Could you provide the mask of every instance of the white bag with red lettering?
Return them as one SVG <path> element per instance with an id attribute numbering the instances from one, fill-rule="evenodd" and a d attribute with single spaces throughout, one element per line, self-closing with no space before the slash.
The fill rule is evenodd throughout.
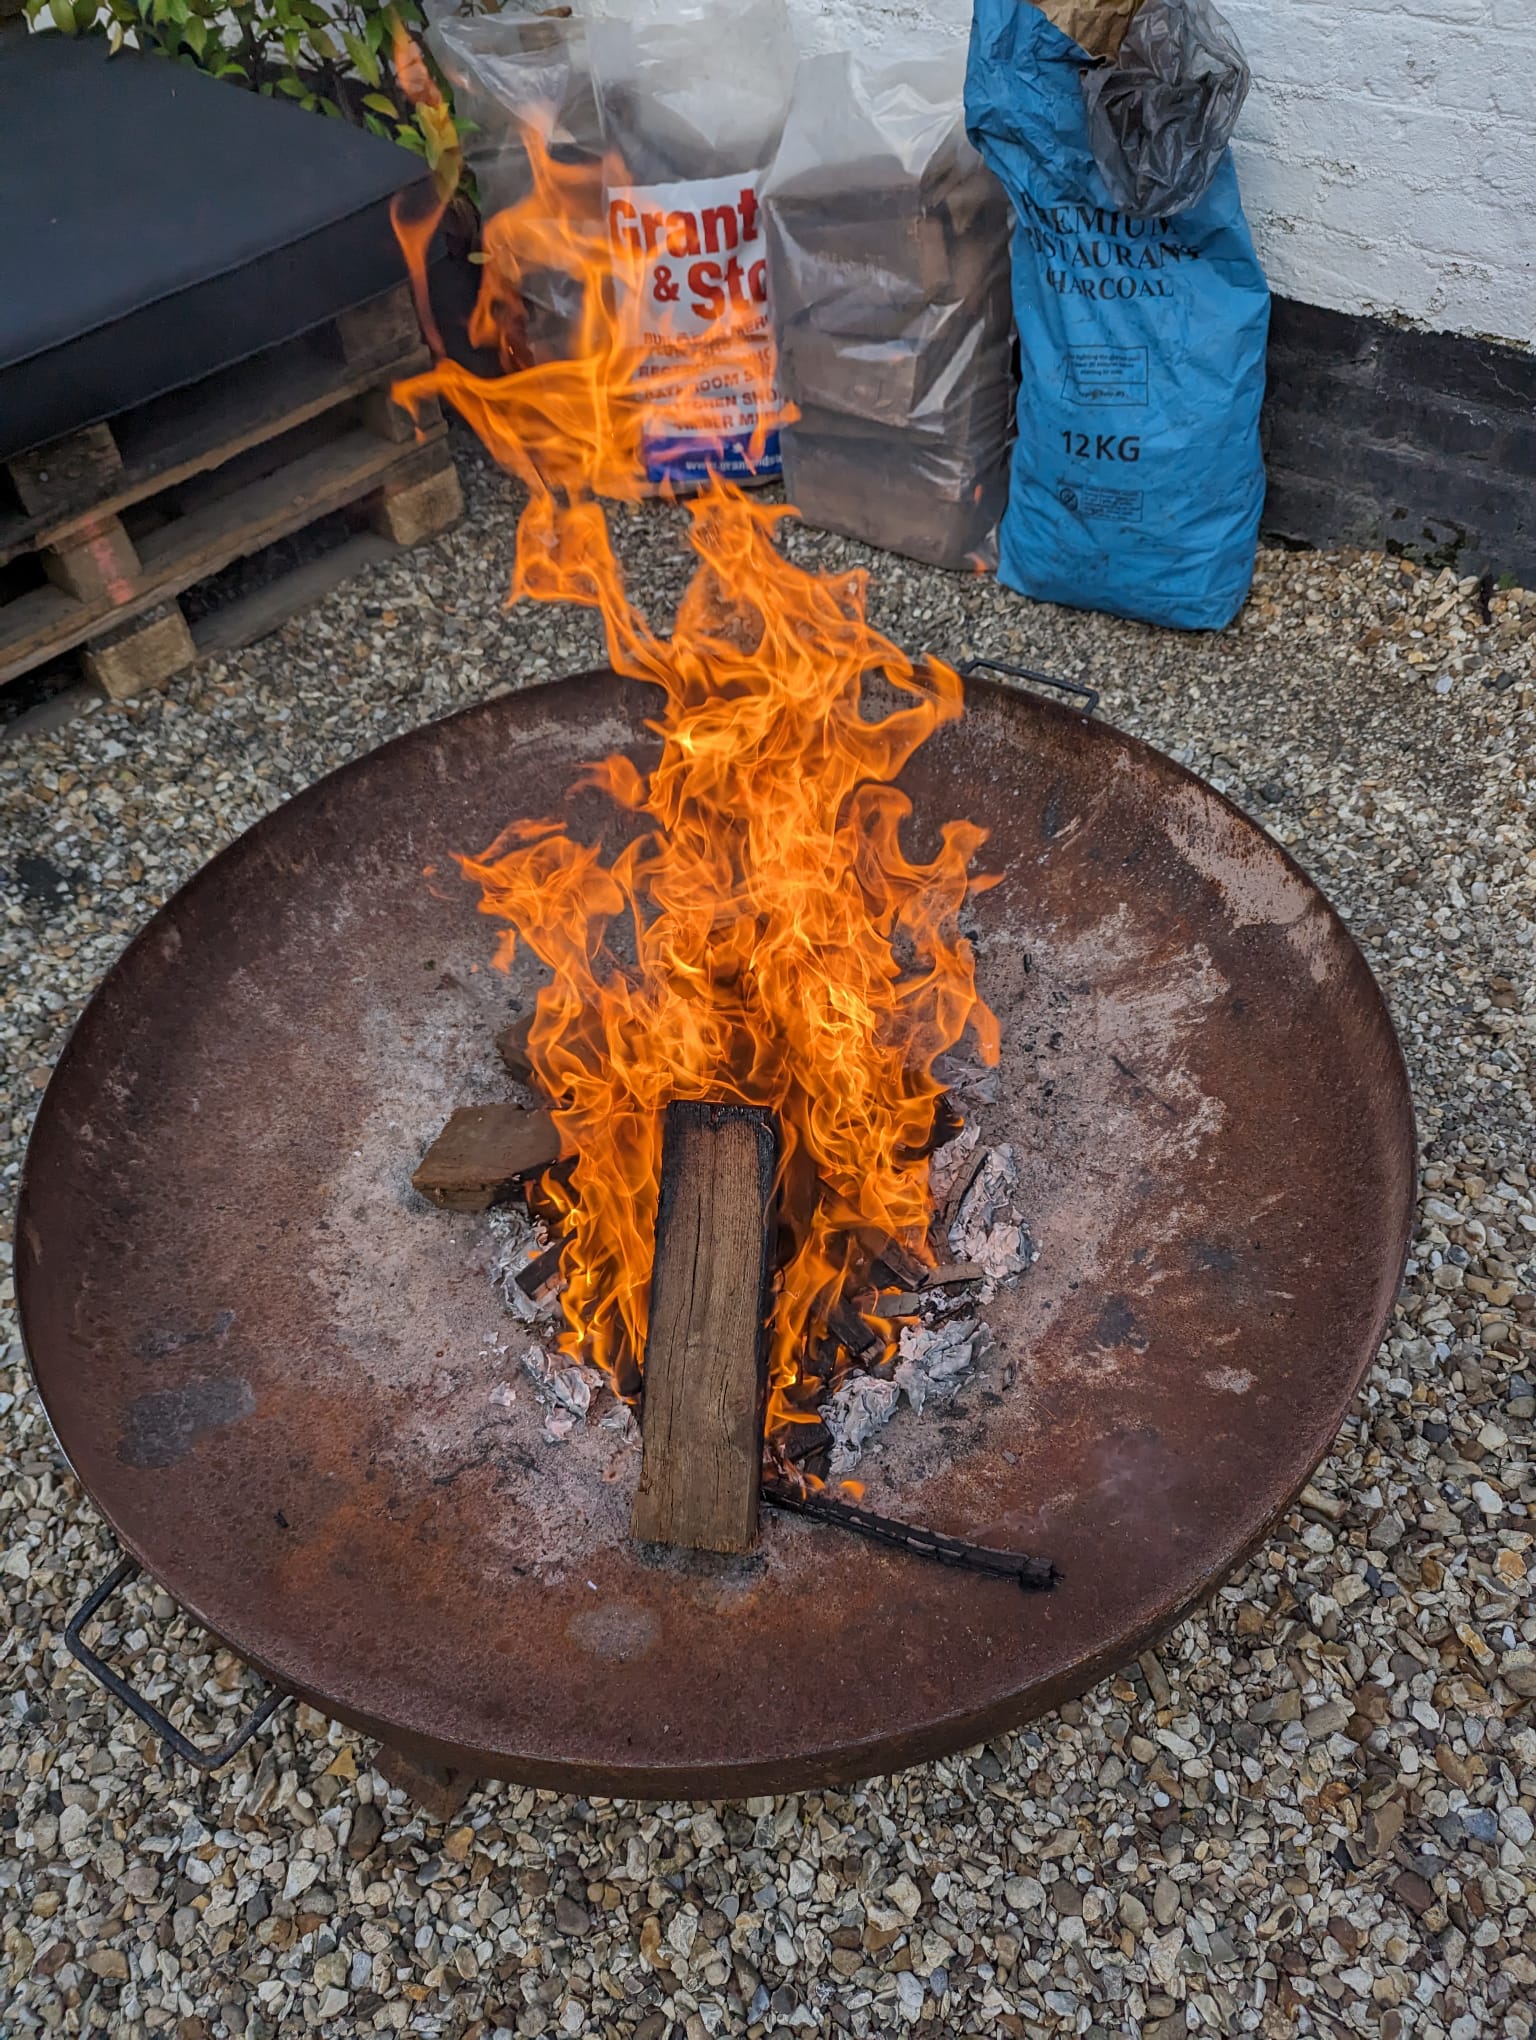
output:
<path id="1" fill-rule="evenodd" d="M 641 295 L 642 330 L 651 348 L 641 370 L 649 395 L 645 434 L 646 479 L 655 486 L 697 486 L 713 472 L 739 482 L 770 480 L 780 472 L 764 238 L 758 191 L 785 121 L 794 74 L 794 49 L 784 0 L 601 0 L 588 12 L 588 50 L 604 144 L 625 167 L 626 183 L 610 183 L 606 196 L 616 273 Z M 750 372 L 742 363 L 743 342 L 753 362 Z"/>

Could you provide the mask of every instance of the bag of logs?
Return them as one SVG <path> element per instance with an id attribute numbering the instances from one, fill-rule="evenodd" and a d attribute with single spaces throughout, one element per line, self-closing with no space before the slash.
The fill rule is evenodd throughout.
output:
<path id="1" fill-rule="evenodd" d="M 581 167 L 590 174 L 592 221 L 602 219 L 602 145 L 583 22 L 569 8 L 547 9 L 537 0 L 505 0 L 497 12 L 483 13 L 452 6 L 430 7 L 425 42 L 453 90 L 456 113 L 471 124 L 464 138 L 465 163 L 474 176 L 483 220 L 528 198 L 533 188 L 528 131 L 537 131 L 555 162 Z M 521 271 L 516 285 L 494 293 L 498 343 L 506 366 L 520 368 L 569 355 L 581 312 L 580 288 L 563 271 Z M 486 262 L 495 265 L 495 234 L 487 240 Z M 475 334 L 478 344 L 493 345 L 492 334 Z"/>
<path id="2" fill-rule="evenodd" d="M 651 347 L 637 370 L 647 401 L 643 438 L 646 483 L 659 490 L 697 488 L 715 473 L 741 485 L 778 479 L 781 466 L 759 187 L 780 138 L 794 73 L 793 41 L 784 0 L 593 0 L 587 34 L 599 117 L 609 156 L 605 205 L 617 287 L 638 293 L 642 338 Z"/>
<path id="3" fill-rule="evenodd" d="M 780 391 L 800 414 L 781 434 L 786 494 L 807 522 L 944 567 L 962 569 L 988 563 L 1005 497 L 1013 386 L 1007 197 L 965 136 L 962 102 L 965 48 L 953 39 L 915 37 L 871 56 L 844 52 L 801 60 L 782 140 L 765 184 L 770 294 L 778 343 Z"/>

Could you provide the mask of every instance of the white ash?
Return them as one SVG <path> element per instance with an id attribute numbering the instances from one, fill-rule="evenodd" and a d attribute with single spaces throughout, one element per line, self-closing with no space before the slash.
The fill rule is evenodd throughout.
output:
<path id="1" fill-rule="evenodd" d="M 544 1437 L 551 1442 L 564 1442 L 579 1422 L 585 1422 L 595 1392 L 603 1384 L 596 1371 L 580 1363 L 573 1363 L 558 1355 L 552 1356 L 539 1346 L 531 1345 L 522 1352 L 521 1362 L 545 1411 Z"/>
<path id="2" fill-rule="evenodd" d="M 855 1374 L 847 1377 L 819 1412 L 833 1440 L 828 1464 L 832 1476 L 847 1474 L 857 1464 L 865 1446 L 893 1417 L 903 1396 L 919 1416 L 929 1402 L 948 1401 L 990 1344 L 990 1335 L 975 1317 L 934 1326 L 906 1326 L 899 1335 L 899 1357 L 891 1374 Z"/>
<path id="3" fill-rule="evenodd" d="M 899 1337 L 899 1357 L 892 1377 L 916 1413 L 921 1414 L 928 1400 L 946 1401 L 953 1396 L 975 1361 L 987 1351 L 991 1337 L 978 1319 L 970 1318 L 933 1326 L 904 1326 Z"/>
<path id="4" fill-rule="evenodd" d="M 849 1375 L 820 1408 L 821 1418 L 833 1440 L 828 1467 L 833 1476 L 843 1475 L 856 1465 L 864 1445 L 890 1420 L 900 1400 L 901 1390 L 896 1381 L 889 1377 L 863 1373 Z"/>
<path id="5" fill-rule="evenodd" d="M 1037 1251 L 1011 1199 L 1019 1177 L 1012 1147 L 1003 1143 L 988 1152 L 949 1229 L 948 1242 L 957 1259 L 979 1265 L 995 1282 L 1023 1272 L 1035 1260 Z"/>
<path id="6" fill-rule="evenodd" d="M 549 1245 L 547 1229 L 519 1206 L 507 1206 L 494 1209 L 489 1216 L 489 1227 L 497 1246 L 491 1272 L 493 1288 L 515 1317 L 525 1325 L 554 1322 L 560 1315 L 559 1296 L 564 1282 L 554 1277 L 537 1298 L 529 1297 L 516 1279 Z"/>
<path id="7" fill-rule="evenodd" d="M 631 1405 L 622 1401 L 615 1400 L 609 1409 L 597 1420 L 599 1428 L 615 1434 L 625 1444 L 637 1443 L 640 1437 L 640 1428 Z"/>
<path id="8" fill-rule="evenodd" d="M 936 1150 L 929 1159 L 929 1185 L 936 1206 L 941 1210 L 962 1179 L 975 1154 L 980 1136 L 980 1126 L 973 1121 L 965 1126 L 954 1139 Z"/>
<path id="9" fill-rule="evenodd" d="M 954 1098 L 990 1104 L 997 1102 L 1001 1095 L 1001 1075 L 998 1067 L 983 1065 L 973 1060 L 953 1054 L 938 1057 L 933 1065 L 934 1073 Z"/>

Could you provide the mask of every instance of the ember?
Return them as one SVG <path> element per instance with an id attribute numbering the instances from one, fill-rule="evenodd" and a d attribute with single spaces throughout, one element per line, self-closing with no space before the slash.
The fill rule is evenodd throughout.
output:
<path id="1" fill-rule="evenodd" d="M 641 302 L 629 239 L 600 240 L 582 182 L 530 140 L 536 186 L 526 202 L 489 222 L 480 337 L 530 268 L 564 270 L 584 289 L 576 357 L 485 380 L 446 360 L 394 390 L 404 404 L 446 398 L 527 488 L 511 594 L 597 607 L 616 671 L 660 688 L 661 760 L 647 778 L 620 755 L 591 765 L 586 779 L 651 826 L 614 858 L 572 838 L 557 817 L 516 823 L 484 852 L 459 859 L 487 914 L 507 924 L 496 957 L 506 967 L 522 942 L 551 973 L 517 1053 L 550 1103 L 565 1165 L 543 1188 L 565 1240 L 562 1344 L 568 1360 L 594 1362 L 624 1398 L 635 1396 L 646 1340 L 665 1107 L 674 1100 L 724 1101 L 771 1111 L 779 1128 L 779 1234 L 769 1353 L 769 1431 L 814 1420 L 841 1325 L 863 1324 L 866 1347 L 889 1352 L 894 1332 L 868 1329 L 875 1260 L 910 1288 L 934 1262 L 929 1151 L 956 1129 L 933 1065 L 968 1037 L 983 1066 L 997 1061 L 997 1025 L 976 989 L 971 951 L 957 924 L 985 831 L 966 820 L 948 820 L 932 861 L 912 861 L 899 840 L 911 804 L 891 783 L 927 736 L 962 712 L 961 680 L 939 660 L 915 663 L 866 622 L 863 576 L 819 577 L 794 568 L 773 544 L 779 511 L 716 479 L 688 505 L 698 566 L 669 638 L 653 631 L 628 598 L 599 501 L 642 496 L 640 364 L 666 309 Z M 772 421 L 760 350 L 743 330 L 731 369 Z M 706 429 L 712 402 L 701 392 L 690 428 Z M 409 255 L 424 245 L 420 231 L 401 237 Z M 628 181 L 611 163 L 609 189 Z"/>

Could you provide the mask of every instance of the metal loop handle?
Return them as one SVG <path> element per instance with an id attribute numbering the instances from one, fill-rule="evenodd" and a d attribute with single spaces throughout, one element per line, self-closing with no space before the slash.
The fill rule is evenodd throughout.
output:
<path id="1" fill-rule="evenodd" d="M 166 1749 L 202 1771 L 213 1772 L 225 1766 L 290 1696 L 280 1690 L 269 1694 L 231 1737 L 213 1750 L 201 1750 L 82 1640 L 82 1630 L 96 1615 L 106 1600 L 140 1570 L 133 1558 L 125 1558 L 85 1601 L 70 1620 L 65 1631 L 65 1643 L 78 1662 L 157 1736 Z"/>
<path id="2" fill-rule="evenodd" d="M 986 669 L 1057 690 L 1084 704 L 1082 711 L 1085 717 L 1093 716 L 1099 707 L 1100 691 L 1088 685 L 994 659 L 974 656 L 958 668 L 961 676 L 967 678 L 978 669 Z"/>

